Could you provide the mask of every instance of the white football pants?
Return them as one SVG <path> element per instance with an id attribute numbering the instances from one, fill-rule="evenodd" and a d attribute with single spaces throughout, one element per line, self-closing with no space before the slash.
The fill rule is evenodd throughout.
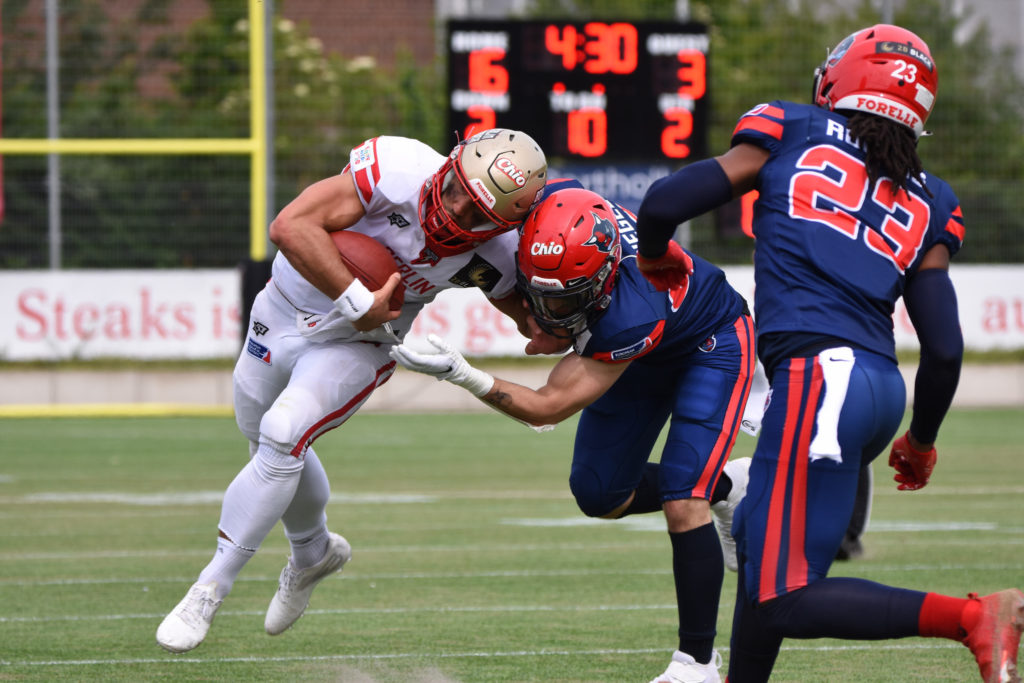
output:
<path id="1" fill-rule="evenodd" d="M 330 493 L 327 474 L 310 446 L 320 435 L 342 424 L 362 406 L 375 389 L 390 378 L 396 365 L 388 356 L 389 345 L 345 340 L 311 341 L 299 332 L 303 313 L 292 307 L 271 283 L 256 297 L 250 317 L 247 339 L 234 370 L 234 409 L 239 428 L 250 442 L 251 460 L 227 489 L 219 528 L 239 547 L 255 550 L 280 518 L 290 540 L 307 536 L 325 525 L 325 509 Z"/>

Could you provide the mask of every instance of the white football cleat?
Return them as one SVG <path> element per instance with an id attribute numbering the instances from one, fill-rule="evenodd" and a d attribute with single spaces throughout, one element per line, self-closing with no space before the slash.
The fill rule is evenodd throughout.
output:
<path id="1" fill-rule="evenodd" d="M 159 645 L 172 653 L 184 653 L 196 647 L 205 639 L 215 614 L 223 601 L 216 598 L 216 582 L 205 584 L 193 583 L 186 595 L 165 618 L 157 629 L 156 638 Z"/>
<path id="2" fill-rule="evenodd" d="M 749 480 L 749 470 L 752 458 L 741 458 L 727 462 L 724 468 L 724 473 L 728 475 L 732 482 L 732 488 L 726 499 L 711 505 L 711 511 L 715 520 L 715 525 L 721 544 L 726 568 L 731 571 L 738 571 L 738 564 L 736 544 L 731 532 L 734 513 L 739 503 L 745 495 Z"/>
<path id="3" fill-rule="evenodd" d="M 340 570 L 351 557 L 351 548 L 346 539 L 335 533 L 330 532 L 326 554 L 316 565 L 300 570 L 293 567 L 290 558 L 280 574 L 279 587 L 268 608 L 265 621 L 265 630 L 270 635 L 278 635 L 287 629 L 300 618 L 308 605 L 311 594 L 318 583 L 327 576 Z"/>
<path id="4" fill-rule="evenodd" d="M 722 663 L 721 657 L 717 650 L 713 650 L 712 657 L 708 663 L 704 664 L 697 663 L 693 657 L 676 649 L 672 656 L 672 661 L 664 673 L 654 679 L 649 683 L 721 683 L 719 669 Z"/>

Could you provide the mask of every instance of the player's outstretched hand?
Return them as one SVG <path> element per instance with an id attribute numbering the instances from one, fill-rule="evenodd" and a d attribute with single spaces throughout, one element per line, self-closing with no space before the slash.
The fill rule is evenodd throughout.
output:
<path id="1" fill-rule="evenodd" d="M 897 472 L 893 479 L 898 483 L 898 490 L 917 490 L 923 488 L 928 482 L 936 464 L 937 458 L 937 453 L 933 445 L 928 451 L 919 451 L 910 444 L 910 434 L 909 429 L 905 434 L 894 441 L 889 458 L 889 465 L 895 468 Z"/>
<path id="2" fill-rule="evenodd" d="M 478 397 L 487 394 L 493 386 L 494 378 L 487 373 L 472 367 L 464 358 L 461 353 L 444 340 L 431 333 L 426 339 L 437 351 L 437 353 L 419 353 L 402 344 L 392 347 L 389 353 L 392 359 L 407 369 L 433 376 L 440 380 L 445 380 L 465 388 Z"/>
<path id="3" fill-rule="evenodd" d="M 682 286 L 693 272 L 693 263 L 690 257 L 676 241 L 669 241 L 666 253 L 657 259 L 650 259 L 637 255 L 637 263 L 642 273 L 654 286 L 659 291 L 665 291 Z"/>

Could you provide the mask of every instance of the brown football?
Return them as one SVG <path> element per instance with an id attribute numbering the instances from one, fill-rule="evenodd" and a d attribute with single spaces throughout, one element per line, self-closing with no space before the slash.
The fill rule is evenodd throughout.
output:
<path id="1" fill-rule="evenodd" d="M 390 252 L 386 247 L 374 239 L 364 234 L 349 230 L 337 230 L 330 234 L 347 268 L 372 292 L 381 288 L 391 274 L 397 272 L 397 265 Z M 400 283 L 394 292 L 389 303 L 390 310 L 399 310 L 404 302 L 404 284 Z"/>

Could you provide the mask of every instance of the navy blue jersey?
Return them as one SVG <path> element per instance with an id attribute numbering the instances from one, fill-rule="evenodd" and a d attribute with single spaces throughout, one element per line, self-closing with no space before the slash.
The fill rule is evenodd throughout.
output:
<path id="1" fill-rule="evenodd" d="M 775 335 L 780 332 L 824 335 L 895 358 L 892 314 L 908 277 L 912 277 L 925 253 L 935 244 L 944 244 L 954 255 L 962 244 L 964 229 L 958 199 L 946 182 L 928 173 L 923 177 L 931 198 L 917 180 L 910 180 L 906 191 L 893 192 L 893 183 L 884 178 L 870 188 L 862 149 L 851 140 L 844 116 L 818 107 L 782 101 L 759 105 L 741 117 L 733 133 L 732 144 L 749 143 L 764 148 L 771 154 L 759 174 L 754 218 L 755 254 L 755 316 L 762 359 L 767 366 L 796 350 L 772 348 L 773 344 L 793 344 L 793 334 Z"/>
<path id="2" fill-rule="evenodd" d="M 620 206 L 612 204 L 618 221 L 623 253 L 608 309 L 575 340 L 576 353 L 599 360 L 615 362 L 637 359 L 641 362 L 670 363 L 692 352 L 723 324 L 731 324 L 745 309 L 746 305 L 743 299 L 728 283 L 722 270 L 691 252 L 687 252 L 693 260 L 694 272 L 684 287 L 664 292 L 657 291 L 640 272 L 636 263 L 635 217 Z"/>
<path id="3" fill-rule="evenodd" d="M 684 287 L 664 292 L 657 291 L 641 273 L 636 265 L 636 217 L 622 206 L 607 200 L 614 211 L 622 245 L 622 256 L 609 307 L 574 342 L 575 351 L 580 355 L 610 362 L 630 361 L 636 359 L 652 363 L 672 362 L 692 352 L 723 324 L 732 324 L 746 309 L 746 302 L 728 283 L 722 270 L 691 252 L 687 251 L 693 261 L 694 272 Z M 544 198 L 562 189 L 583 187 L 575 179 L 556 179 L 549 182 L 545 189 Z"/>

